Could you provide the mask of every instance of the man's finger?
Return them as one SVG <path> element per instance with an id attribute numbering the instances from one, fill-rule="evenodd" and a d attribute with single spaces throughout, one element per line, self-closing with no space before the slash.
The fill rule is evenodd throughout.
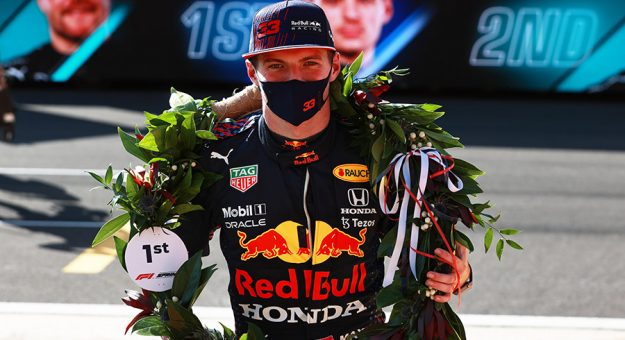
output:
<path id="1" fill-rule="evenodd" d="M 445 274 L 432 271 L 431 271 L 427 273 L 427 275 L 428 279 L 446 284 L 455 284 L 457 278 L 455 274 Z"/>
<path id="2" fill-rule="evenodd" d="M 453 292 L 454 285 L 449 284 L 431 280 L 428 280 L 424 283 L 429 287 L 445 293 L 449 293 Z"/>
<path id="3" fill-rule="evenodd" d="M 445 294 L 443 295 L 435 295 L 434 297 L 434 301 L 441 303 L 445 303 L 450 301 L 452 295 L 450 294 Z"/>
<path id="4" fill-rule="evenodd" d="M 462 245 L 458 243 L 456 243 L 456 256 L 463 261 L 465 261 L 467 258 L 469 253 L 468 248 L 467 248 Z"/>

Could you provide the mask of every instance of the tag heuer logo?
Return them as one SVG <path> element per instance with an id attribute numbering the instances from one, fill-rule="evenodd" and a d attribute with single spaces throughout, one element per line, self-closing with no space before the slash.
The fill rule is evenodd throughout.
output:
<path id="1" fill-rule="evenodd" d="M 249 165 L 230 169 L 230 186 L 242 192 L 246 191 L 256 184 L 258 181 L 258 165 Z"/>

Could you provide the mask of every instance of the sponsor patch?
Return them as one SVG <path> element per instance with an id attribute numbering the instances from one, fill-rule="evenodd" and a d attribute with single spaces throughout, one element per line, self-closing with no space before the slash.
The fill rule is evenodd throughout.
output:
<path id="1" fill-rule="evenodd" d="M 343 165 L 336 166 L 333 170 L 333 175 L 337 178 L 344 181 L 349 182 L 368 182 L 370 174 L 369 170 L 367 166 L 362 164 L 341 164 Z"/>
<path id="2" fill-rule="evenodd" d="M 258 181 L 258 165 L 256 164 L 254 165 L 245 166 L 230 169 L 230 186 L 242 192 L 245 192 L 255 185 Z"/>

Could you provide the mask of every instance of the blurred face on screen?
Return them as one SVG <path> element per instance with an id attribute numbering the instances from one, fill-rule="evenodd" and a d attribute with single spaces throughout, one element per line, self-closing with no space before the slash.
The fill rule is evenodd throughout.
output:
<path id="1" fill-rule="evenodd" d="M 341 53 L 343 62 L 350 63 L 356 58 L 361 51 L 365 51 L 365 59 L 368 60 L 372 58 L 374 53 L 375 47 L 379 39 L 382 28 L 393 16 L 393 0 L 311 0 L 324 10 L 332 28 L 336 49 Z"/>
<path id="2" fill-rule="evenodd" d="M 55 39 L 64 41 L 67 43 L 80 43 L 86 39 L 97 27 L 105 21 L 109 14 L 110 8 L 110 0 L 38 0 L 39 6 L 48 19 L 53 45 L 56 49 L 61 49 L 61 53 L 66 52 L 64 46 L 56 46 Z"/>

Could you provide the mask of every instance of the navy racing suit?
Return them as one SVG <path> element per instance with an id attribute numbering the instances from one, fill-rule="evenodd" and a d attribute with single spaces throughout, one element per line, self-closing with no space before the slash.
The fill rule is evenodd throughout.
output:
<path id="1" fill-rule="evenodd" d="M 185 242 L 191 254 L 206 247 L 211 230 L 220 228 L 220 246 L 227 261 L 230 278 L 229 291 L 238 336 L 247 330 L 247 321 L 260 327 L 269 339 L 340 339 L 379 320 L 383 315 L 376 306 L 375 296 L 381 287 L 384 263 L 377 256 L 381 218 L 376 200 L 370 189 L 368 168 L 356 149 L 349 146 L 351 141 L 344 127 L 333 119 L 323 132 L 306 141 L 288 140 L 271 132 L 261 115 L 253 115 L 243 121 L 218 126 L 215 131 L 223 139 L 207 144 L 203 150 L 201 165 L 208 171 L 220 174 L 224 177 L 195 199 L 206 210 L 183 215 L 183 227 L 176 229 Z"/>

